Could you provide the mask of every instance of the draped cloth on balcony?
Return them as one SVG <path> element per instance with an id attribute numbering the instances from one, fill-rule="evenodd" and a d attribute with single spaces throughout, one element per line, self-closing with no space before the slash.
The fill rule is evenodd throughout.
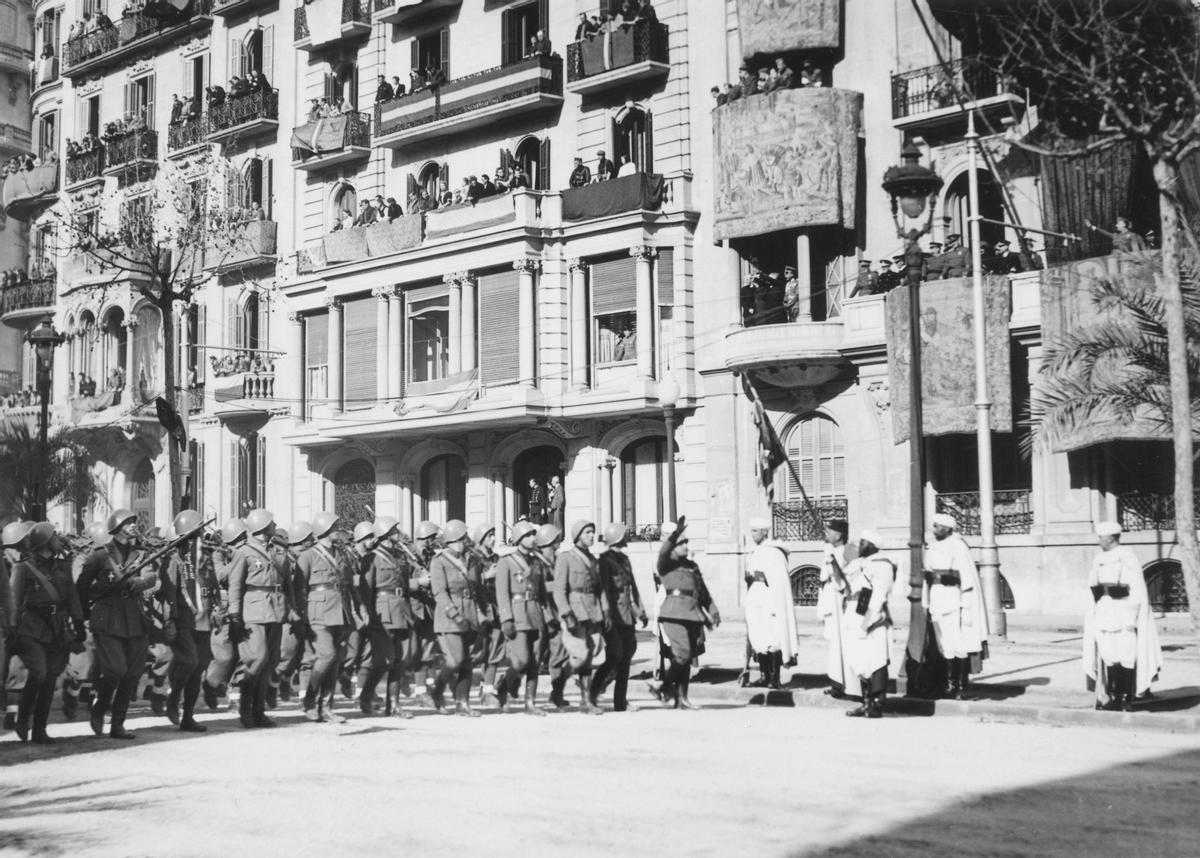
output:
<path id="1" fill-rule="evenodd" d="M 920 292 L 920 322 L 923 431 L 925 435 L 963 434 L 976 432 L 974 334 L 971 278 L 953 278 L 923 283 Z M 1007 277 L 986 277 L 984 281 L 986 354 L 988 394 L 992 402 L 991 430 L 1007 433 L 1013 431 L 1009 331 L 1011 312 L 1010 290 Z M 910 410 L 909 383 L 911 360 L 908 289 L 896 289 L 887 294 L 888 367 L 894 443 L 900 443 L 910 438 Z"/>
<path id="2" fill-rule="evenodd" d="M 342 115 L 319 119 L 294 128 L 290 144 L 292 148 L 299 150 L 307 156 L 339 151 L 344 148 L 349 117 Z"/>
<path id="3" fill-rule="evenodd" d="M 412 382 L 406 387 L 404 399 L 394 407 L 398 415 L 407 416 L 421 409 L 427 409 L 439 413 L 450 413 L 466 409 L 472 401 L 480 396 L 479 370 L 475 369 L 450 375 L 440 379 L 423 382 Z"/>
<path id="4" fill-rule="evenodd" d="M 120 392 L 116 389 L 109 389 L 97 395 L 74 397 L 69 400 L 72 423 L 78 423 L 82 416 L 89 413 L 103 410 L 113 405 Z"/>
<path id="5" fill-rule="evenodd" d="M 473 205 L 452 206 L 431 211 L 426 214 L 426 234 L 430 239 L 460 232 L 498 226 L 515 220 L 514 197 L 507 193 L 502 195 L 483 198 Z"/>
<path id="6" fill-rule="evenodd" d="M 564 190 L 562 194 L 563 219 L 569 221 L 589 219 L 638 210 L 657 210 L 661 207 L 665 183 L 662 174 L 638 174 Z"/>
<path id="7" fill-rule="evenodd" d="M 6 206 L 17 200 L 35 199 L 42 196 L 54 193 L 58 187 L 59 164 L 46 164 L 30 170 L 19 170 L 8 175 L 4 182 L 3 193 L 3 202 Z"/>
<path id="8" fill-rule="evenodd" d="M 336 40 L 341 34 L 342 6 L 341 0 L 313 0 L 305 5 L 305 14 L 310 36 L 310 45 L 315 46 Z"/>
<path id="9" fill-rule="evenodd" d="M 1107 232 L 1113 232 L 1117 216 L 1127 216 L 1135 177 L 1135 144 L 1122 141 L 1086 155 L 1072 157 L 1046 156 L 1041 157 L 1042 182 L 1044 191 L 1043 214 L 1047 230 L 1078 235 L 1083 241 L 1065 244 L 1059 239 L 1047 236 L 1046 257 L 1049 264 L 1104 255 L 1112 251 L 1112 240 L 1103 233 L 1088 229 L 1085 222 L 1089 221 Z"/>

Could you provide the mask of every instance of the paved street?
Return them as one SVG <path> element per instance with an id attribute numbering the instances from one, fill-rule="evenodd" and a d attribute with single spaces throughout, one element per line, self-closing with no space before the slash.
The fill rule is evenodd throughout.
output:
<path id="1" fill-rule="evenodd" d="M 607 855 L 615 852 L 666 855 L 1120 855 L 1195 856 L 1200 838 L 1193 806 L 1200 777 L 1200 736 L 1077 727 L 1055 728 L 986 723 L 959 717 L 848 720 L 836 709 L 711 706 L 700 712 L 644 711 L 598 717 L 560 713 L 544 719 L 492 715 L 476 720 L 426 714 L 406 723 L 354 717 L 342 727 L 304 724 L 292 708 L 281 711 L 281 730 L 245 732 L 228 716 L 204 715 L 213 734 L 184 738 L 157 720 L 134 718 L 135 744 L 90 738 L 86 724 L 57 725 L 56 734 L 74 737 L 48 752 L 6 741 L 0 745 L 0 854 L 115 856 L 448 854 Z"/>

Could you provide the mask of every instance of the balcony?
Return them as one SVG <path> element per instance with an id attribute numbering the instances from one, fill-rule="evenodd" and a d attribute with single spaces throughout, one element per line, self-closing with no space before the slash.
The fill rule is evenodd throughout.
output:
<path id="1" fill-rule="evenodd" d="M 1131 492 L 1118 496 L 1117 501 L 1117 517 L 1122 527 L 1128 531 L 1174 531 L 1176 526 L 1174 497 L 1172 493 L 1140 492 Z M 1195 503 L 1200 508 L 1200 489 L 1195 495 Z"/>
<path id="2" fill-rule="evenodd" d="M 369 159 L 371 151 L 371 119 L 364 111 L 314 120 L 294 129 L 291 142 L 294 168 L 309 171 L 322 170 L 330 167 Z"/>
<path id="3" fill-rule="evenodd" d="M 194 384 L 182 391 L 180 406 L 186 408 L 187 412 L 190 416 L 194 416 L 203 413 L 205 406 L 205 385 L 201 383 Z"/>
<path id="4" fill-rule="evenodd" d="M 23 75 L 29 71 L 29 64 L 33 57 L 32 51 L 9 44 L 0 44 L 0 69 L 17 72 Z"/>
<path id="5" fill-rule="evenodd" d="M 3 200 L 5 213 L 10 217 L 23 221 L 28 220 L 57 199 L 60 169 L 58 163 L 51 163 L 28 170 L 19 170 L 8 175 L 5 179 L 3 187 Z"/>
<path id="6" fill-rule="evenodd" d="M 240 373 L 240 379 L 229 377 L 223 380 L 234 383 L 214 390 L 214 401 L 211 412 L 224 423 L 229 424 L 254 423 L 256 429 L 263 424 L 269 416 L 270 410 L 277 405 L 274 395 L 275 372 L 271 371 L 250 372 Z"/>
<path id="7" fill-rule="evenodd" d="M 32 280 L 18 285 L 5 287 L 2 294 L 2 305 L 0 305 L 0 319 L 5 324 L 19 328 L 24 327 L 29 320 L 39 318 L 53 312 L 56 290 L 56 277 L 52 275 Z"/>
<path id="8" fill-rule="evenodd" d="M 585 94 L 592 94 L 614 89 L 627 89 L 630 85 L 651 79 L 665 77 L 670 70 L 667 26 L 658 23 L 642 20 L 630 26 L 620 26 L 609 34 L 600 34 L 569 44 L 567 50 L 567 91 Z"/>
<path id="9" fill-rule="evenodd" d="M 156 169 L 158 159 L 158 143 L 157 132 L 152 129 L 143 129 L 128 132 L 119 137 L 111 139 L 107 144 L 103 174 L 114 175 L 128 171 L 133 171 L 140 174 L 144 171 Z"/>
<path id="10" fill-rule="evenodd" d="M 968 107 L 987 115 L 995 114 L 998 119 L 1024 107 L 1024 100 L 1015 91 L 1015 83 L 1004 78 L 978 58 L 963 58 L 950 62 L 948 71 L 936 65 L 896 74 L 891 77 L 893 125 L 901 130 L 945 128 L 961 125 L 965 128 L 965 114 L 960 110 L 955 93 L 961 91 Z"/>
<path id="11" fill-rule="evenodd" d="M 848 520 L 848 501 L 842 497 L 831 499 L 812 499 L 811 504 L 822 521 L 819 526 L 803 501 L 781 501 L 772 503 L 772 532 L 775 538 L 782 541 L 793 542 L 807 541 L 818 542 L 824 540 L 824 523 L 836 519 Z"/>
<path id="12" fill-rule="evenodd" d="M 297 256 L 297 272 L 301 274 L 312 273 L 328 266 L 370 258 L 386 256 L 421 246 L 424 235 L 424 217 L 420 212 L 403 216 L 391 222 L 382 222 L 367 226 L 339 230 L 329 233 L 320 241 L 300 251 Z"/>
<path id="13" fill-rule="evenodd" d="M 294 10 L 294 40 L 296 49 L 310 51 L 322 49 L 348 39 L 359 39 L 368 37 L 372 28 L 371 0 L 314 0 L 306 5 L 301 5 Z"/>
<path id="14" fill-rule="evenodd" d="M 279 96 L 277 89 L 267 92 L 253 92 L 240 97 L 230 97 L 222 104 L 210 110 L 205 116 L 207 127 L 207 140 L 216 143 L 228 142 L 240 138 L 245 139 L 275 132 L 278 127 Z"/>
<path id="15" fill-rule="evenodd" d="M 590 184 L 577 188 L 570 188 L 562 191 L 562 216 L 564 221 L 587 220 L 634 211 L 657 211 L 662 208 L 667 184 L 661 174 L 638 174 Z"/>
<path id="16" fill-rule="evenodd" d="M 846 371 L 851 366 L 840 350 L 843 343 L 843 325 L 840 319 L 826 321 L 807 321 L 783 322 L 736 329 L 725 335 L 725 366 L 736 371 L 752 370 L 765 381 L 776 386 L 788 388 L 812 387 L 827 383 Z"/>
<path id="17" fill-rule="evenodd" d="M 1031 532 L 1033 521 L 1033 514 L 1030 489 L 994 490 L 993 499 L 995 530 L 996 535 L 1013 534 L 1027 534 Z M 936 499 L 936 512 L 951 514 L 958 523 L 958 532 L 964 535 L 981 535 L 980 514 L 980 496 L 977 492 L 938 493 Z"/>
<path id="18" fill-rule="evenodd" d="M 219 246 L 206 248 L 204 256 L 204 269 L 218 273 L 223 273 L 259 265 L 274 265 L 276 257 L 277 224 L 273 221 L 262 220 L 248 222 L 232 229 L 228 241 L 222 241 Z"/>
<path id="19" fill-rule="evenodd" d="M 451 81 L 435 88 L 427 88 L 375 106 L 375 145 L 398 149 L 406 146 L 492 125 L 509 123 L 515 116 L 557 107 L 563 103 L 563 61 L 561 57 L 537 55 L 508 66 L 497 67 Z"/>
<path id="20" fill-rule="evenodd" d="M 55 83 L 60 79 L 59 59 L 55 56 L 39 57 L 30 72 L 30 88 L 31 94 L 35 94 L 40 89 Z"/>
<path id="21" fill-rule="evenodd" d="M 212 0 L 191 0 L 182 11 L 177 11 L 169 4 L 155 4 L 156 15 L 146 11 L 125 13 L 113 26 L 67 40 L 63 50 L 63 68 L 66 75 L 74 79 L 101 71 L 123 62 L 136 54 L 165 44 L 211 26 L 212 20 Z"/>
<path id="22" fill-rule="evenodd" d="M 213 16 L 229 17 L 247 14 L 253 11 L 277 7 L 279 0 L 213 0 Z"/>
<path id="23" fill-rule="evenodd" d="M 204 117 L 183 118 L 180 122 L 168 125 L 167 140 L 167 158 L 179 157 L 197 150 L 208 144 L 207 129 Z"/>
<path id="24" fill-rule="evenodd" d="M 462 0 L 374 0 L 374 22 L 379 23 L 385 23 L 401 25 L 411 23 L 421 17 L 431 13 L 447 11 L 461 7 Z"/>
<path id="25" fill-rule="evenodd" d="M 11 124 L 0 124 L 0 156 L 9 157 L 13 155 L 27 153 L 32 151 L 32 136 L 30 131 Z"/>
<path id="26" fill-rule="evenodd" d="M 66 187 L 71 190 L 77 189 L 93 182 L 103 182 L 104 150 L 99 148 L 95 148 L 90 151 L 67 157 L 66 166 Z"/>

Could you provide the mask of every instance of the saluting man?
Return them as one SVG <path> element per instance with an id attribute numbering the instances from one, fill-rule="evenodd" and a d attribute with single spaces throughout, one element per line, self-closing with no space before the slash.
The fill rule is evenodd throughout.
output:
<path id="1" fill-rule="evenodd" d="M 110 737 L 120 739 L 133 739 L 133 734 L 125 729 L 124 721 L 146 663 L 149 623 L 144 610 L 142 593 L 157 588 L 160 582 L 157 570 L 148 566 L 139 569 L 137 565 L 145 555 L 138 543 L 136 514 L 126 509 L 119 509 L 109 516 L 107 524 L 112 540 L 106 547 L 94 550 L 84 564 L 77 586 L 82 603 L 90 608 L 90 623 L 96 649 L 98 675 L 95 695 L 90 714 L 91 728 L 96 735 L 103 735 L 105 715 L 111 710 Z"/>
<path id="2" fill-rule="evenodd" d="M 881 718 L 883 714 L 883 703 L 886 696 L 891 647 L 890 630 L 892 623 L 888 607 L 888 600 L 895 581 L 896 567 L 891 561 L 878 553 L 883 538 L 876 532 L 868 530 L 861 534 L 857 558 L 850 563 L 846 571 L 848 594 L 843 615 L 844 637 L 850 661 L 861 688 L 862 706 L 845 714 L 851 717 Z"/>
<path id="3" fill-rule="evenodd" d="M 413 716 L 400 707 L 399 701 L 404 673 L 410 669 L 414 650 L 413 621 L 409 597 L 409 566 L 400 554 L 399 543 L 404 537 L 395 518 L 382 516 L 375 519 L 373 532 L 375 539 L 364 577 L 365 600 L 371 613 L 369 631 L 371 642 L 370 665 L 360 698 L 360 707 L 366 715 L 374 712 L 375 691 L 380 681 L 386 677 L 387 688 L 384 714 L 406 719 Z"/>
<path id="4" fill-rule="evenodd" d="M 316 655 L 303 700 L 303 709 L 306 719 L 316 722 L 344 723 L 345 719 L 333 710 L 334 694 L 339 669 L 344 659 L 349 631 L 353 626 L 351 601 L 349 591 L 353 571 L 347 568 L 337 553 L 334 532 L 339 517 L 334 513 L 320 512 L 313 518 L 313 533 L 317 541 L 313 548 L 299 556 L 296 566 L 298 596 L 303 597 L 306 607 L 303 615 L 314 639 L 313 644 Z"/>
<path id="5" fill-rule="evenodd" d="M 610 623 L 604 637 L 606 653 L 604 663 L 596 669 L 591 684 L 590 697 L 593 705 L 598 707 L 598 698 L 609 679 L 613 680 L 613 709 L 617 712 L 638 709 L 627 701 L 627 689 L 632 660 L 636 650 L 636 622 L 645 628 L 649 622 L 634 577 L 631 561 L 625 551 L 628 530 L 625 524 L 618 522 L 607 525 L 604 530 L 605 551 L 599 555 L 599 569 Z"/>
<path id="6" fill-rule="evenodd" d="M 967 700 L 970 673 L 981 670 L 984 646 L 988 633 L 988 618 L 978 573 L 966 542 L 955 532 L 958 523 L 952 516 L 939 512 L 932 519 L 933 542 L 928 546 L 924 555 L 925 574 L 924 603 L 929 613 L 939 651 L 947 663 L 948 680 L 945 696 Z"/>
<path id="7" fill-rule="evenodd" d="M 580 712 L 600 715 L 604 711 L 592 701 L 590 691 L 593 658 L 603 651 L 603 635 L 612 628 L 607 602 L 603 598 L 603 589 L 597 561 L 591 552 L 596 530 L 594 523 L 579 519 L 571 525 L 572 545 L 558 552 L 556 559 L 553 590 L 563 630 L 562 641 L 577 679 L 580 695 Z"/>
<path id="8" fill-rule="evenodd" d="M 542 717 L 546 713 L 536 705 L 539 667 L 546 654 L 548 645 L 547 614 L 552 610 L 536 545 L 538 527 L 526 520 L 513 525 L 512 538 L 516 550 L 499 560 L 496 575 L 497 607 L 502 633 L 507 641 L 507 655 L 509 666 L 502 682 L 506 698 L 516 699 L 521 679 L 525 678 L 525 713 Z"/>
<path id="9" fill-rule="evenodd" d="M 464 556 L 467 525 L 457 519 L 448 521 L 442 531 L 444 549 L 435 556 L 430 565 L 431 586 L 435 601 L 434 627 L 437 634 L 443 660 L 432 694 L 435 706 L 440 711 L 444 711 L 443 693 L 449 683 L 452 687 L 457 714 L 476 718 L 481 714 L 470 705 L 470 693 L 473 671 L 471 650 L 480 627 L 478 601 L 481 582 Z"/>
<path id="10" fill-rule="evenodd" d="M 239 719 L 244 727 L 270 728 L 277 726 L 266 714 L 266 701 L 272 675 L 279 661 L 283 625 L 289 613 L 287 565 L 278 563 L 268 550 L 267 543 L 274 531 L 274 515 L 262 508 L 249 511 L 245 520 L 247 535 L 243 544 L 235 550 L 229 569 L 229 623 L 231 640 L 236 642 L 245 673 L 241 688 Z"/>

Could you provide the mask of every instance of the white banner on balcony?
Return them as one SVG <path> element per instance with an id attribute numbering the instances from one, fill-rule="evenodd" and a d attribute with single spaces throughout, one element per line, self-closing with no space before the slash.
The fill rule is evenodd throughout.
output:
<path id="1" fill-rule="evenodd" d="M 341 36 L 342 0 L 313 0 L 304 7 L 310 38 L 310 45 L 315 46 L 334 41 Z"/>
<path id="2" fill-rule="evenodd" d="M 427 409 L 437 413 L 448 413 L 464 410 L 471 402 L 479 397 L 480 389 L 478 369 L 453 374 L 437 380 L 410 383 L 406 389 L 404 399 L 395 406 L 396 413 L 401 416 L 408 416 L 422 409 Z"/>

